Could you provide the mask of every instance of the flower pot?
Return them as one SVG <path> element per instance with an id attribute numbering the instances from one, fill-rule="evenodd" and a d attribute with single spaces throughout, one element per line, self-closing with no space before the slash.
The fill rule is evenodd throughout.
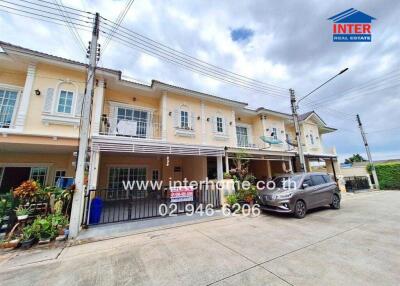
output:
<path id="1" fill-rule="evenodd" d="M 0 248 L 13 248 L 17 247 L 20 241 L 19 239 L 15 239 L 13 240 L 1 243 L 0 246 Z"/>
<path id="2" fill-rule="evenodd" d="M 19 221 L 24 220 L 28 218 L 28 215 L 19 215 L 21 216 L 17 216 L 17 218 Z"/>
<path id="3" fill-rule="evenodd" d="M 52 239 L 48 238 L 40 238 L 39 243 L 40 244 L 46 244 L 50 243 L 50 240 Z"/>
<path id="4" fill-rule="evenodd" d="M 35 238 L 32 238 L 27 240 L 21 241 L 21 248 L 23 249 L 27 249 L 31 247 L 34 243 L 35 242 Z"/>
<path id="5" fill-rule="evenodd" d="M 64 235 L 65 231 L 63 228 L 58 228 L 58 235 Z"/>

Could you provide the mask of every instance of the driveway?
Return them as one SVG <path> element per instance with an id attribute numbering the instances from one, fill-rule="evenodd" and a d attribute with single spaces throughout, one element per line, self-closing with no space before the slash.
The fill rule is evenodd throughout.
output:
<path id="1" fill-rule="evenodd" d="M 0 285 L 111 285 L 326 285 L 398 285 L 400 280 L 400 191 L 386 191 L 347 195 L 343 201 L 341 210 L 337 211 L 326 208 L 309 213 L 305 219 L 299 220 L 288 216 L 264 214 L 254 218 L 239 216 L 144 233 L 68 247 L 43 250 L 33 249 L 19 255 L 2 253 L 3 260 L 0 264 Z"/>

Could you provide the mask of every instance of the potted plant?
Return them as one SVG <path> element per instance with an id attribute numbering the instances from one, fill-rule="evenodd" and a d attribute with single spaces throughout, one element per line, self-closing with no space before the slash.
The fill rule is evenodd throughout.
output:
<path id="1" fill-rule="evenodd" d="M 237 208 L 238 199 L 236 194 L 231 194 L 227 196 L 226 199 L 228 206 L 228 207 L 233 214 L 237 209 L 238 207 Z"/>
<path id="2" fill-rule="evenodd" d="M 23 228 L 22 233 L 21 248 L 23 249 L 27 249 L 31 247 L 34 244 L 35 240 L 35 232 L 37 227 L 35 226 L 28 225 Z"/>
<path id="3" fill-rule="evenodd" d="M 23 220 L 27 219 L 29 215 L 31 212 L 29 208 L 24 208 L 23 206 L 19 206 L 19 207 L 15 209 L 16 215 L 18 220 Z"/>
<path id="4" fill-rule="evenodd" d="M 33 222 L 32 227 L 38 228 L 37 229 L 36 237 L 39 239 L 39 244 L 44 244 L 49 242 L 54 238 L 56 234 L 56 230 L 53 226 L 51 222 L 47 217 L 45 218 L 41 218 L 39 217 Z"/>

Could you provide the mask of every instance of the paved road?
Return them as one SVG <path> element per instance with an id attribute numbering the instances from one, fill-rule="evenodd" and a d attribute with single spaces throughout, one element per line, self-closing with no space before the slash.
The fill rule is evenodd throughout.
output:
<path id="1" fill-rule="evenodd" d="M 310 213 L 305 219 L 299 220 L 286 216 L 264 215 L 254 218 L 238 217 L 206 222 L 193 225 L 135 235 L 59 249 L 45 250 L 31 250 L 30 255 L 26 254 L 7 258 L 7 254 L 3 254 L 3 262 L 0 262 L 0 285 L 195 285 L 370 285 L 399 285 L 400 277 L 400 191 L 390 191 L 359 194 L 345 197 L 340 211 L 324 209 Z M 34 256 L 42 258 L 43 262 L 35 262 Z"/>

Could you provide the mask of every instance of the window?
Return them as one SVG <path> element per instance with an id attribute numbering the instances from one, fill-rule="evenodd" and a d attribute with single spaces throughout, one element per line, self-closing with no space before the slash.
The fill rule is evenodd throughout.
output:
<path id="1" fill-rule="evenodd" d="M 120 190 L 124 189 L 123 181 L 137 182 L 146 181 L 146 168 L 144 167 L 137 168 L 121 167 L 114 167 L 110 168 L 109 173 L 108 188 L 111 190 Z"/>
<path id="2" fill-rule="evenodd" d="M 318 185 L 325 184 L 325 181 L 322 175 L 312 175 L 311 178 L 312 181 L 314 186 Z"/>
<path id="3" fill-rule="evenodd" d="M 0 89 L 0 128 L 10 128 L 10 126 L 12 122 L 14 111 L 17 99 L 18 92 L 8 90 Z"/>
<path id="4" fill-rule="evenodd" d="M 73 92 L 61 90 L 59 98 L 57 112 L 64 113 L 68 113 L 68 114 L 72 113 L 73 94 Z"/>
<path id="5" fill-rule="evenodd" d="M 272 132 L 271 137 L 272 135 L 273 139 L 277 140 L 278 138 L 277 134 L 277 130 L 274 126 L 274 128 L 272 128 Z"/>
<path id="6" fill-rule="evenodd" d="M 314 138 L 311 130 L 310 132 L 310 136 L 309 134 L 310 140 L 310 142 L 313 146 L 314 144 Z"/>
<path id="7" fill-rule="evenodd" d="M 332 182 L 332 180 L 331 176 L 327 175 L 323 175 L 323 177 L 326 183 L 328 183 Z"/>
<path id="8" fill-rule="evenodd" d="M 310 187 L 311 186 L 313 186 L 313 184 L 310 178 L 306 178 L 305 180 L 304 178 L 303 185 L 305 184 Z"/>
<path id="9" fill-rule="evenodd" d="M 153 170 L 152 173 L 152 181 L 154 182 L 159 180 L 159 170 Z"/>
<path id="10" fill-rule="evenodd" d="M 184 129 L 189 129 L 189 113 L 187 111 L 181 110 L 180 115 L 180 127 Z"/>
<path id="11" fill-rule="evenodd" d="M 46 182 L 47 171 L 47 167 L 32 167 L 30 171 L 30 179 L 40 183 L 40 185 L 44 186 Z"/>
<path id="12" fill-rule="evenodd" d="M 218 133 L 222 133 L 224 132 L 223 127 L 223 118 L 219 117 L 216 117 L 216 123 L 217 131 Z"/>
<path id="13" fill-rule="evenodd" d="M 56 170 L 54 180 L 54 185 L 56 185 L 58 180 L 59 179 L 66 176 L 66 171 L 64 170 Z"/>
<path id="14" fill-rule="evenodd" d="M 237 142 L 238 146 L 243 147 L 249 146 L 248 133 L 247 127 L 240 126 L 236 126 Z"/>
<path id="15" fill-rule="evenodd" d="M 133 135 L 138 137 L 143 138 L 147 137 L 147 131 L 149 119 L 149 115 L 147 111 L 137 110 L 135 109 L 118 107 L 117 118 L 117 125 L 120 120 L 126 120 L 136 122 L 136 131 Z M 126 133 L 130 134 L 132 133 L 128 132 Z"/>
<path id="16" fill-rule="evenodd" d="M 0 167 L 0 188 L 1 186 L 4 173 L 4 169 L 6 169 L 4 167 Z"/>

